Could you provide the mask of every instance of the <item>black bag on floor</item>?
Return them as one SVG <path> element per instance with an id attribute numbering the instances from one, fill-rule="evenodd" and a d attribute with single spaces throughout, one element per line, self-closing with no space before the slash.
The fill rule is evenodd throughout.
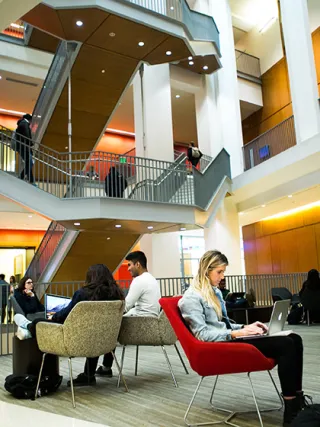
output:
<path id="1" fill-rule="evenodd" d="M 304 311 L 303 307 L 301 303 L 296 303 L 292 305 L 290 312 L 287 319 L 289 325 L 295 325 L 299 324 L 303 322 Z"/>
<path id="2" fill-rule="evenodd" d="M 291 425 L 291 427 L 320 427 L 320 404 L 315 404 L 308 407 L 302 411 L 300 412 Z"/>
<path id="3" fill-rule="evenodd" d="M 4 386 L 7 391 L 12 394 L 15 398 L 22 399 L 30 399 L 34 400 L 36 388 L 38 377 L 34 375 L 10 375 L 6 377 Z M 43 396 L 56 391 L 59 387 L 62 381 L 63 376 L 57 375 L 53 375 L 51 376 L 45 376 L 41 379 L 38 392 L 38 396 Z"/>

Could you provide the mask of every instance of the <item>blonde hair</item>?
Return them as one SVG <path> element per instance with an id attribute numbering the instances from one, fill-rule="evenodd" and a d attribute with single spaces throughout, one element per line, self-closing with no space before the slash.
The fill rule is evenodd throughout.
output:
<path id="1" fill-rule="evenodd" d="M 198 272 L 194 280 L 192 285 L 193 289 L 200 293 L 204 300 L 213 307 L 216 312 L 219 319 L 223 318 L 222 317 L 222 310 L 220 302 L 217 296 L 212 288 L 208 275 L 210 271 L 220 266 L 224 266 L 228 265 L 228 260 L 226 256 L 220 252 L 216 250 L 210 250 L 205 253 L 201 258 L 199 264 Z"/>

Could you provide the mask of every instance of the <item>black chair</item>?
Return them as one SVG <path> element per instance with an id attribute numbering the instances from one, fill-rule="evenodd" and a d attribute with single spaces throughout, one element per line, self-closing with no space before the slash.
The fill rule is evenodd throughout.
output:
<path id="1" fill-rule="evenodd" d="M 320 320 L 320 291 L 311 290 L 309 289 L 305 289 L 301 296 L 301 303 L 304 309 L 306 314 L 307 322 L 309 327 L 313 320 L 319 322 Z"/>
<path id="2" fill-rule="evenodd" d="M 284 300 L 288 300 L 288 298 L 291 302 L 291 304 L 299 303 L 300 299 L 299 294 L 292 294 L 287 288 L 283 287 L 280 287 L 276 288 L 271 288 L 271 292 L 273 303 L 277 301 Z"/>

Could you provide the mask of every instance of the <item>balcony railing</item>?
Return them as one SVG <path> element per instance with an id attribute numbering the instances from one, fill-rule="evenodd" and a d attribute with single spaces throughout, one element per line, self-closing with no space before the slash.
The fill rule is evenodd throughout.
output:
<path id="1" fill-rule="evenodd" d="M 291 116 L 273 128 L 269 130 L 243 146 L 243 150 L 245 170 L 247 170 L 259 164 L 296 145 L 296 137 L 294 125 L 294 117 Z"/>
<path id="2" fill-rule="evenodd" d="M 249 76 L 260 80 L 261 76 L 260 63 L 260 59 L 256 57 L 241 51 L 235 49 L 236 61 L 237 72 L 243 74 L 243 77 Z"/>

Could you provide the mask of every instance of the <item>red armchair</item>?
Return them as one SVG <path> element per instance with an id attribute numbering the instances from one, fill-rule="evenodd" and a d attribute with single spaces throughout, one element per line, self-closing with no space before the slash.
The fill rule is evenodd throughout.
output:
<path id="1" fill-rule="evenodd" d="M 161 298 L 159 302 L 167 316 L 188 359 L 191 367 L 201 377 L 183 419 L 188 426 L 193 426 L 219 424 L 224 424 L 238 427 L 229 421 L 239 412 L 234 412 L 219 408 L 213 407 L 213 397 L 219 375 L 241 373 L 247 373 L 250 384 L 253 397 L 261 427 L 263 427 L 263 423 L 258 405 L 250 375 L 252 372 L 263 371 L 267 371 L 279 397 L 281 405 L 277 410 L 283 409 L 283 402 L 275 383 L 270 372 L 276 365 L 275 361 L 266 357 L 258 350 L 253 346 L 239 342 L 240 343 L 234 344 L 219 342 L 215 343 L 211 342 L 203 342 L 195 338 L 185 324 L 178 308 L 178 302 L 181 296 L 177 297 Z M 196 424 L 194 423 L 190 424 L 188 420 L 188 415 L 203 380 L 206 376 L 216 376 L 210 400 L 210 403 L 214 409 L 229 413 L 225 420 Z M 268 409 L 267 412 L 276 409 Z"/>

